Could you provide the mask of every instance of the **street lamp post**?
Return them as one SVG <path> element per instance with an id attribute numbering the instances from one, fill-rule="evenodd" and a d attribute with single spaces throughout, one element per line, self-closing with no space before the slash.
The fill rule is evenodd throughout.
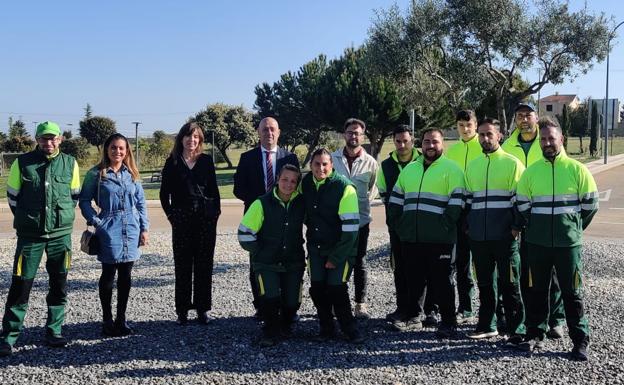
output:
<path id="1" fill-rule="evenodd" d="M 135 147 L 136 159 L 136 163 L 137 167 L 140 167 L 139 158 L 139 147 L 138 126 L 143 123 L 139 122 L 133 122 L 131 123 L 135 125 Z"/>
<path id="2" fill-rule="evenodd" d="M 615 37 L 615 32 L 624 22 L 624 21 L 618 24 L 611 32 L 608 37 L 607 46 L 607 55 L 606 78 L 606 90 L 603 109 L 604 113 L 604 164 L 607 164 L 608 160 L 608 121 L 609 123 L 608 114 L 608 102 L 609 80 L 609 64 L 610 44 L 611 40 Z"/>

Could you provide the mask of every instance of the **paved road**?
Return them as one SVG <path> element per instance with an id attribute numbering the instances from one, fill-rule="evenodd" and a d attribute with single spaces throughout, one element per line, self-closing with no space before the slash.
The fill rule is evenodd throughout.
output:
<path id="1" fill-rule="evenodd" d="M 614 239 L 624 239 L 624 165 L 601 172 L 595 176 L 600 193 L 600 210 L 585 233 L 587 237 Z M 235 200 L 226 200 L 223 205 L 219 226 L 219 232 L 228 232 L 235 231 L 242 216 L 242 204 Z M 157 201 L 150 201 L 148 205 L 148 213 L 151 223 L 151 232 L 157 232 L 170 231 L 170 226 Z M 12 227 L 12 214 L 5 208 L 1 208 L 0 213 L 0 237 L 10 237 L 15 236 Z M 382 231 L 386 229 L 384 208 L 378 201 L 372 209 L 373 222 L 371 224 L 371 231 Z M 76 232 L 82 232 L 84 226 L 78 209 L 77 211 Z"/>

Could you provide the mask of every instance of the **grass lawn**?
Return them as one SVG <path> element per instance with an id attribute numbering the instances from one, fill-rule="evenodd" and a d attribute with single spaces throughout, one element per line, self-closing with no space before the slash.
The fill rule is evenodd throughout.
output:
<path id="1" fill-rule="evenodd" d="M 222 199 L 227 199 L 234 198 L 233 193 L 233 181 L 234 169 L 227 169 L 227 163 L 217 163 L 217 181 Z M 586 150 L 584 154 L 580 154 L 579 138 L 570 138 L 568 144 L 567 151 L 569 155 L 582 162 L 585 163 L 602 158 L 602 153 L 600 149 L 602 146 L 602 141 L 599 145 L 599 153 L 601 154 L 598 158 L 591 158 Z M 149 180 L 153 171 L 142 171 L 143 186 L 145 190 L 146 198 L 152 200 L 159 199 L 159 194 L 160 182 L 150 183 Z M 624 154 L 624 137 L 616 137 L 614 140 L 609 142 L 609 146 L 612 151 L 611 155 Z M 247 150 L 235 148 L 227 151 L 234 168 L 239 163 L 240 154 Z M 379 159 L 383 161 L 394 148 L 392 141 L 386 140 L 380 153 Z M 3 176 L 0 176 L 0 200 L 6 201 L 6 188 L 8 169 Z M 587 149 L 589 142 L 589 138 L 583 138 L 583 145 Z M 84 174 L 90 167 L 81 168 L 81 180 L 84 176 Z M 451 146 L 457 140 L 449 140 L 445 142 L 447 147 Z"/>

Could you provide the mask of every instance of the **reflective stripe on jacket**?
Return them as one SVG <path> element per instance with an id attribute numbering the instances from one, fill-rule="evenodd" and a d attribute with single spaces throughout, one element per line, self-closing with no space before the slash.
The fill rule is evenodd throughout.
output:
<path id="1" fill-rule="evenodd" d="M 469 236 L 472 240 L 480 241 L 501 240 L 509 239 L 512 227 L 520 230 L 521 221 L 516 212 L 514 206 L 517 184 L 525 168 L 518 159 L 500 148 L 490 154 L 483 154 L 469 164 L 465 177 L 466 187 L 466 206 L 468 210 L 467 220 L 468 224 Z"/>
<path id="2" fill-rule="evenodd" d="M 464 196 L 464 175 L 460 168 L 452 161 L 443 155 L 424 169 L 424 157 L 420 157 L 403 169 L 393 189 L 389 202 L 388 211 L 391 228 L 397 232 L 402 242 L 444 243 L 451 244 L 456 242 L 457 223 L 465 203 Z"/>
<path id="3" fill-rule="evenodd" d="M 571 247 L 580 245 L 582 241 L 582 231 L 588 226 L 598 209 L 598 194 L 596 185 L 593 177 L 585 165 L 569 157 L 563 152 L 557 155 L 553 163 L 543 158 L 527 168 L 519 181 L 517 191 L 517 208 L 524 218 L 527 225 L 525 233 L 528 242 L 547 247 Z"/>

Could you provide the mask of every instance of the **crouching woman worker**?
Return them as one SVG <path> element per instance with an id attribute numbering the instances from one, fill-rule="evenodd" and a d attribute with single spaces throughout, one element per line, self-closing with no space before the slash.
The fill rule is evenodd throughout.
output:
<path id="1" fill-rule="evenodd" d="M 98 261 L 102 263 L 102 271 L 99 283 L 99 295 L 102 308 L 103 320 L 102 333 L 107 336 L 129 335 L 133 332 L 126 322 L 126 311 L 131 285 L 131 273 L 134 262 L 140 258 L 139 247 L 148 243 L 148 222 L 144 192 L 140 182 L 140 177 L 128 141 L 123 135 L 117 133 L 108 137 L 104 144 L 102 158 L 99 164 L 88 171 L 85 177 L 79 201 L 81 211 L 88 224 L 96 228 L 95 234 L 99 243 Z M 117 309 L 116 318 L 113 323 L 111 304 L 113 283 L 117 273 Z M 98 214 L 92 206 L 93 200 L 100 209 Z"/>
<path id="2" fill-rule="evenodd" d="M 300 295 L 305 262 L 304 242 L 302 231 L 305 211 L 302 196 L 296 191 L 302 175 L 297 167 L 288 164 L 282 167 L 277 178 L 277 185 L 254 201 L 243 217 L 238 230 L 238 240 L 242 247 L 250 252 L 252 267 L 259 289 L 260 301 L 260 308 L 264 321 L 263 335 L 259 342 L 261 346 L 272 346 L 276 344 L 280 335 L 289 336 L 293 318 L 300 305 Z"/>
<path id="3" fill-rule="evenodd" d="M 312 153 L 311 172 L 303 178 L 302 189 L 306 210 L 306 235 L 309 263 L 309 271 L 311 282 L 310 295 L 316 308 L 320 324 L 320 333 L 317 340 L 324 341 L 333 338 L 335 334 L 334 319 L 335 315 L 348 341 L 354 343 L 362 343 L 365 339 L 357 329 L 353 315 L 347 285 L 355 260 L 358 242 L 359 218 L 358 200 L 355 188 L 351 182 L 333 170 L 331 154 L 325 149 L 321 148 Z"/>

